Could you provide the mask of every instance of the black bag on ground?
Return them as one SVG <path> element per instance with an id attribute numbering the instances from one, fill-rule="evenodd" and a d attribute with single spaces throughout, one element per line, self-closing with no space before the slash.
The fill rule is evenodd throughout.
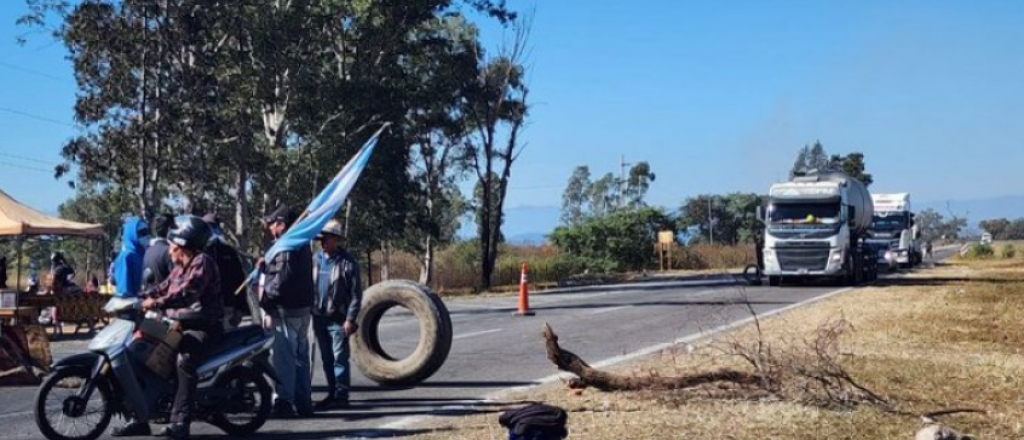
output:
<path id="1" fill-rule="evenodd" d="M 561 408 L 538 403 L 534 403 L 527 406 L 502 413 L 499 418 L 499 423 L 509 429 L 509 440 L 560 440 L 567 437 L 568 433 L 565 427 L 567 420 L 567 413 Z"/>

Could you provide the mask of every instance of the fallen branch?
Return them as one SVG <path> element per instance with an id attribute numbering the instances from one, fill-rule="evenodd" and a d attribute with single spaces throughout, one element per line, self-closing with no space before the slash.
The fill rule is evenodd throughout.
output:
<path id="1" fill-rule="evenodd" d="M 545 323 L 542 334 L 545 341 L 548 359 L 552 361 L 559 370 L 569 372 L 577 376 L 569 385 L 575 388 L 591 387 L 605 391 L 671 390 L 690 388 L 716 382 L 725 382 L 743 385 L 759 385 L 762 379 L 757 375 L 734 370 L 725 370 L 674 377 L 638 377 L 618 375 L 594 369 L 577 355 L 560 347 L 558 343 L 558 337 L 551 328 L 549 324 Z"/>

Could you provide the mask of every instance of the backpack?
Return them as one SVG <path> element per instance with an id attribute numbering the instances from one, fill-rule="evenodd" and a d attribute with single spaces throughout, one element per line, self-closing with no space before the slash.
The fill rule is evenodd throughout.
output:
<path id="1" fill-rule="evenodd" d="M 567 413 L 560 408 L 538 403 L 534 403 L 524 407 L 507 411 L 501 414 L 498 422 L 509 430 L 509 440 L 560 440 L 569 436 L 565 426 L 567 421 Z"/>

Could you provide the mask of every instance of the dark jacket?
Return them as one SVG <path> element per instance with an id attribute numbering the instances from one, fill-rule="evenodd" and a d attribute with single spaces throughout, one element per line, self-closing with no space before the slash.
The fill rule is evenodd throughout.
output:
<path id="1" fill-rule="evenodd" d="M 362 292 L 359 265 L 351 255 L 342 249 L 339 254 L 333 258 L 332 271 L 321 274 L 320 269 L 324 261 L 329 256 L 324 252 L 318 252 L 314 269 L 314 284 L 316 291 L 314 314 L 318 316 L 323 316 L 338 322 L 349 320 L 355 321 L 359 314 L 362 298 Z M 328 277 L 328 286 L 326 298 L 321 298 L 320 287 L 321 277 Z"/>
<path id="2" fill-rule="evenodd" d="M 149 289 L 161 283 L 168 277 L 174 266 L 169 253 L 169 244 L 167 240 L 163 238 L 159 238 L 153 240 L 143 256 L 143 281 L 144 289 Z"/>
<path id="3" fill-rule="evenodd" d="M 214 260 L 220 274 L 220 294 L 225 306 L 236 308 L 244 311 L 248 309 L 247 297 L 243 294 L 235 295 L 236 290 L 246 281 L 247 275 L 243 266 L 241 257 L 237 250 L 218 237 L 214 237 L 207 246 L 206 251 Z"/>
<path id="4" fill-rule="evenodd" d="M 312 254 L 309 246 L 303 246 L 296 250 L 280 252 L 266 266 L 263 272 L 265 276 L 261 306 L 268 311 L 276 308 L 291 309 L 309 308 L 313 306 L 314 298 L 314 287 L 312 273 Z"/>
<path id="5" fill-rule="evenodd" d="M 162 309 L 168 317 L 181 320 L 184 325 L 186 320 L 201 325 L 213 325 L 220 324 L 223 317 L 223 308 L 220 293 L 220 277 L 215 263 L 211 257 L 204 253 L 199 253 L 185 266 L 176 266 L 167 279 L 160 284 L 145 292 L 145 296 L 156 300 L 158 308 Z"/>
<path id="6" fill-rule="evenodd" d="M 499 416 L 499 423 L 510 431 L 510 439 L 558 440 L 566 438 L 568 433 L 565 427 L 567 422 L 567 414 L 563 409 L 545 404 L 534 403 L 521 408 L 506 411 Z"/>

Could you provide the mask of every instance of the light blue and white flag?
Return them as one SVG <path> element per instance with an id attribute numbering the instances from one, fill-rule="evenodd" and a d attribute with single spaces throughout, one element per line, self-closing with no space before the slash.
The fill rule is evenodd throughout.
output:
<path id="1" fill-rule="evenodd" d="M 391 123 L 386 123 L 370 138 L 350 161 L 345 166 L 311 202 L 299 218 L 274 244 L 265 254 L 264 261 L 269 262 L 278 254 L 282 252 L 293 251 L 309 244 L 320 232 L 329 220 L 333 218 L 344 203 L 367 164 L 380 135 Z M 249 282 L 255 280 L 258 270 L 254 270 L 249 278 Z"/>

